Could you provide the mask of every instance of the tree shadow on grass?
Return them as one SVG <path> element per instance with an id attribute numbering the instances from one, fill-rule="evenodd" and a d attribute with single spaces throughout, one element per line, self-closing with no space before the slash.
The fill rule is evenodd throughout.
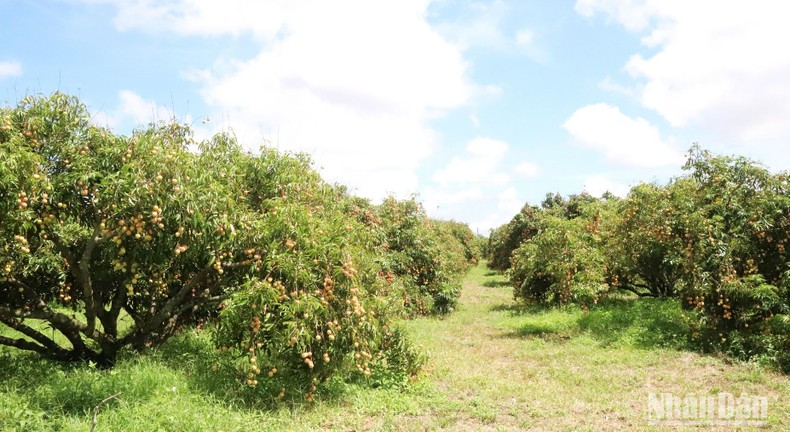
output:
<path id="1" fill-rule="evenodd" d="M 506 332 L 502 337 L 515 338 L 541 338 L 549 341 L 560 342 L 566 341 L 581 334 L 589 335 L 603 346 L 624 345 L 642 349 L 664 348 L 677 349 L 690 349 L 688 322 L 676 300 L 643 299 L 607 299 L 584 313 L 581 309 L 571 307 L 555 308 L 533 304 L 520 304 L 498 305 L 491 309 L 495 311 L 508 311 L 513 316 L 523 318 L 518 327 Z"/>
<path id="2" fill-rule="evenodd" d="M 220 402 L 236 409 L 241 408 L 253 411 L 272 411 L 297 407 L 308 409 L 314 405 L 306 402 L 303 395 L 308 391 L 309 383 L 304 383 L 281 369 L 274 377 L 267 378 L 265 371 L 256 379 L 260 382 L 254 387 L 243 384 L 248 379 L 233 366 L 222 361 L 207 337 L 198 337 L 193 334 L 187 334 L 181 337 L 171 339 L 168 343 L 149 354 L 152 358 L 186 377 L 190 391 L 211 395 Z M 349 383 L 340 379 L 330 379 L 319 384 L 316 394 L 322 401 L 330 402 L 342 399 L 349 392 Z M 281 390 L 286 390 L 283 398 L 277 397 Z M 248 360 L 245 355 L 240 361 Z"/>
<path id="3" fill-rule="evenodd" d="M 532 302 L 528 303 L 517 302 L 492 306 L 490 310 L 496 312 L 504 312 L 511 318 L 517 318 L 519 323 L 518 327 L 512 328 L 500 336 L 504 338 L 530 339 L 537 338 L 560 343 L 570 340 L 573 334 L 578 332 L 575 322 L 577 311 L 567 308 L 557 308 Z"/>
<path id="4" fill-rule="evenodd" d="M 577 332 L 572 331 L 572 329 L 564 328 L 559 328 L 553 324 L 528 323 L 503 336 L 507 338 L 526 339 L 539 339 L 557 344 L 561 344 L 571 340 Z"/>
<path id="5" fill-rule="evenodd" d="M 599 308 L 594 308 L 578 320 L 578 325 L 581 330 L 591 335 L 605 345 L 614 344 L 624 344 L 644 349 L 662 348 L 681 349 L 690 349 L 689 337 L 690 333 L 688 320 L 677 301 L 672 299 L 613 299 L 606 302 Z"/>
<path id="6" fill-rule="evenodd" d="M 29 410 L 89 417 L 93 408 L 106 398 L 120 392 L 124 399 L 145 399 L 149 384 L 140 380 L 132 383 L 122 378 L 122 366 L 118 369 L 103 370 L 87 363 L 66 363 L 43 358 L 36 354 L 11 350 L 5 353 L 0 353 L 0 369 L 4 370 L 3 390 L 23 397 Z M 112 406 L 118 403 L 119 399 L 107 401 L 106 406 Z"/>
<path id="7" fill-rule="evenodd" d="M 536 303 L 526 303 L 516 301 L 518 302 L 498 304 L 490 307 L 489 310 L 495 312 L 505 312 L 511 316 L 534 315 L 541 315 L 556 310 L 555 307 L 543 305 Z"/>
<path id="8" fill-rule="evenodd" d="M 481 284 L 485 287 L 492 288 L 509 287 L 511 286 L 510 282 L 506 280 L 502 280 L 490 279 L 485 281 Z"/>
<path id="9" fill-rule="evenodd" d="M 162 346 L 143 353 L 124 352 L 113 370 L 101 370 L 84 363 L 63 363 L 42 358 L 35 354 L 0 348 L 0 368 L 4 375 L 0 392 L 20 395 L 31 410 L 90 418 L 93 408 L 110 395 L 121 393 L 119 397 L 105 404 L 105 409 L 120 404 L 142 404 L 162 397 L 162 392 L 174 391 L 205 395 L 218 404 L 239 409 L 257 412 L 291 408 L 310 409 L 303 396 L 305 390 L 294 382 L 288 383 L 286 376 L 279 380 L 261 379 L 262 383 L 257 387 L 245 386 L 243 377 L 232 367 L 214 368 L 219 358 L 207 337 L 200 337 L 189 331 L 172 338 Z M 317 395 L 320 399 L 331 403 L 347 394 L 350 386 L 341 380 L 334 379 L 320 385 Z M 282 388 L 286 388 L 286 396 L 281 399 L 276 397 Z"/>

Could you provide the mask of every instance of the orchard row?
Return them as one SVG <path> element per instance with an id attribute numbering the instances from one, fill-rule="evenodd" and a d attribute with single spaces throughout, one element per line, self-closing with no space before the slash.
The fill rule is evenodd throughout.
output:
<path id="1" fill-rule="evenodd" d="M 0 344 L 64 361 L 92 361 L 110 367 L 121 352 L 141 351 L 160 344 L 179 331 L 197 326 L 211 332 L 225 363 L 214 367 L 235 367 L 243 385 L 273 389 L 276 395 L 286 383 L 301 382 L 305 397 L 310 400 L 317 384 L 335 373 L 384 376 L 403 381 L 419 369 L 422 356 L 403 337 L 393 322 L 398 318 L 452 311 L 464 272 L 477 257 L 474 235 L 465 224 L 430 220 L 416 201 L 387 198 L 380 206 L 349 194 L 345 188 L 323 182 L 305 155 L 288 155 L 265 147 L 255 154 L 244 151 L 231 135 L 221 134 L 197 143 L 188 127 L 175 123 L 153 125 L 121 137 L 92 124 L 86 107 L 73 97 L 58 93 L 48 97 L 26 97 L 15 107 L 0 110 L 0 286 Z"/>
<path id="2" fill-rule="evenodd" d="M 612 295 L 677 299 L 685 309 L 691 341 L 709 350 L 721 350 L 741 358 L 764 358 L 790 371 L 790 251 L 790 179 L 786 173 L 772 173 L 759 164 L 741 157 L 716 156 L 695 146 L 690 151 L 684 174 L 665 185 L 641 184 L 633 187 L 623 200 L 608 193 L 599 199 L 586 194 L 563 197 L 550 193 L 540 207 L 526 206 L 507 224 L 492 232 L 486 251 L 491 267 L 508 272 L 517 298 L 548 304 L 577 304 L 586 309 Z"/>

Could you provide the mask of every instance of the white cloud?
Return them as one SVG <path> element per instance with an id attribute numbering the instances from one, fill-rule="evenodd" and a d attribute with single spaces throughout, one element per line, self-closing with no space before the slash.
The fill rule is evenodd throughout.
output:
<path id="1" fill-rule="evenodd" d="M 521 29 L 516 34 L 516 41 L 519 45 L 527 47 L 533 44 L 535 38 L 535 34 L 533 30 L 529 29 Z"/>
<path id="2" fill-rule="evenodd" d="M 445 218 L 460 214 L 465 214 L 473 230 L 482 234 L 510 220 L 524 204 L 524 199 L 513 185 L 513 180 L 516 176 L 531 177 L 540 174 L 540 168 L 532 162 L 524 161 L 514 167 L 508 163 L 509 144 L 503 141 L 485 137 L 478 137 L 467 142 L 465 154 L 452 158 L 445 167 L 436 171 L 433 176 L 435 185 L 427 189 L 422 196 L 427 210 L 432 217 Z"/>
<path id="3" fill-rule="evenodd" d="M 118 10 L 113 22 L 120 31 L 135 30 L 142 30 L 155 33 L 172 32 L 183 35 L 208 36 L 216 36 L 229 35 L 238 37 L 243 34 L 251 34 L 260 39 L 270 39 L 276 37 L 279 32 L 287 30 L 288 16 L 297 9 L 307 6 L 305 1 L 287 1 L 273 0 L 265 1 L 227 0 L 220 2 L 205 0 L 81 0 L 87 3 L 101 3 L 114 5 Z"/>
<path id="4" fill-rule="evenodd" d="M 530 48 L 535 42 L 535 31 L 528 29 L 523 29 L 516 32 L 516 43 L 523 48 Z"/>
<path id="5" fill-rule="evenodd" d="M 601 197 L 605 192 L 609 192 L 619 197 L 625 197 L 628 193 L 630 189 L 629 185 L 614 181 L 604 176 L 594 176 L 587 178 L 584 182 L 584 191 L 595 197 Z"/>
<path id="6" fill-rule="evenodd" d="M 497 209 L 511 217 L 519 211 L 524 204 L 524 201 L 520 197 L 516 187 L 511 187 L 499 193 L 498 196 Z"/>
<path id="7" fill-rule="evenodd" d="M 470 121 L 475 128 L 479 128 L 480 126 L 480 121 L 478 117 L 474 114 L 471 114 L 469 118 L 470 120 Z"/>
<path id="8" fill-rule="evenodd" d="M 598 87 L 603 90 L 611 92 L 620 94 L 631 97 L 636 97 L 636 89 L 622 84 L 615 81 L 609 76 L 607 76 L 598 83 Z"/>
<path id="9" fill-rule="evenodd" d="M 673 148 L 672 144 L 661 137 L 658 129 L 642 117 L 632 118 L 625 115 L 616 107 L 606 104 L 600 103 L 579 108 L 563 125 L 563 126 L 580 145 L 600 151 L 608 160 L 626 165 L 647 167 L 668 166 L 680 166 L 684 161 L 682 154 Z"/>
<path id="10" fill-rule="evenodd" d="M 524 161 L 515 166 L 514 171 L 516 174 L 521 175 L 527 177 L 535 177 L 539 176 L 542 172 L 541 168 L 537 164 L 528 161 Z"/>
<path id="11" fill-rule="evenodd" d="M 473 2 L 467 6 L 468 16 L 458 18 L 450 22 L 441 22 L 437 27 L 441 33 L 458 45 L 466 49 L 479 47 L 492 50 L 505 51 L 511 48 L 513 42 L 503 31 L 502 23 L 508 15 L 508 6 L 504 1 L 496 0 L 489 3 Z"/>
<path id="12" fill-rule="evenodd" d="M 210 70 L 189 70 L 188 76 L 200 86 L 202 96 L 215 113 L 211 117 L 225 119 L 241 141 L 256 149 L 265 139 L 282 150 L 304 151 L 311 154 L 327 179 L 344 183 L 363 196 L 379 198 L 389 192 L 405 197 L 419 189 L 417 169 L 440 143 L 430 123 L 450 110 L 496 93 L 496 87 L 477 86 L 467 76 L 468 66 L 458 45 L 449 42 L 426 22 L 426 13 L 430 0 L 407 0 L 395 2 L 373 2 L 365 0 L 320 1 L 316 0 L 260 1 L 233 0 L 229 3 L 192 0 L 137 0 L 133 2 L 119 2 L 116 23 L 121 29 L 141 29 L 147 31 L 170 31 L 183 35 L 211 36 L 252 34 L 260 48 L 258 54 L 249 59 L 221 60 Z"/>
<path id="13" fill-rule="evenodd" d="M 13 77 L 22 76 L 22 64 L 17 61 L 4 61 L 0 63 L 0 80 Z"/>
<path id="14" fill-rule="evenodd" d="M 192 123 L 192 117 L 188 115 L 180 117 L 170 108 L 159 104 L 151 98 L 147 100 L 138 94 L 130 90 L 120 90 L 118 94 L 118 106 L 110 111 L 100 111 L 93 113 L 92 123 L 114 129 L 129 130 L 152 123 L 176 121 L 183 123 Z M 210 134 L 204 127 L 192 126 L 197 138 L 207 138 Z"/>
<path id="15" fill-rule="evenodd" d="M 525 28 L 517 31 L 514 38 L 516 47 L 520 52 L 536 62 L 545 63 L 548 57 L 547 53 L 543 45 L 539 43 L 539 36 L 534 29 Z"/>
<path id="16" fill-rule="evenodd" d="M 656 11 L 653 7 L 654 2 L 641 0 L 577 0 L 575 6 L 575 10 L 580 14 L 588 17 L 592 16 L 597 12 L 605 11 L 609 16 L 609 18 L 617 21 L 630 30 L 637 31 L 645 29 L 650 23 Z M 670 3 L 670 1 L 660 0 L 661 2 Z"/>
<path id="17" fill-rule="evenodd" d="M 469 225 L 476 233 L 487 235 L 491 229 L 498 227 L 509 221 L 514 215 L 518 213 L 525 203 L 525 201 L 515 187 L 508 187 L 494 195 L 489 205 L 486 209 L 485 215 L 479 219 L 471 222 Z"/>
<path id="18" fill-rule="evenodd" d="M 764 0 L 756 2 L 721 1 L 611 0 L 577 0 L 576 10 L 583 15 L 602 13 L 630 30 L 643 34 L 642 43 L 653 50 L 650 55 L 634 54 L 626 64 L 626 71 L 641 84 L 638 98 L 644 106 L 656 111 L 675 127 L 699 126 L 717 133 L 719 137 L 732 140 L 748 140 L 753 145 L 765 146 L 770 141 L 777 150 L 777 142 L 785 146 L 790 136 L 790 55 L 786 41 L 790 40 L 790 28 L 787 24 L 787 3 L 782 0 Z"/>
<path id="19" fill-rule="evenodd" d="M 119 109 L 119 114 L 135 121 L 140 124 L 146 124 L 151 122 L 170 121 L 176 118 L 172 109 L 159 105 L 153 100 L 146 100 L 132 91 L 128 90 L 121 90 L 119 93 L 120 104 Z"/>
<path id="20" fill-rule="evenodd" d="M 446 167 L 434 173 L 433 180 L 442 185 L 478 183 L 503 184 L 509 181 L 510 177 L 499 169 L 509 146 L 506 142 L 484 137 L 479 137 L 472 140 L 467 144 L 466 150 L 472 157 L 453 157 Z"/>
<path id="21" fill-rule="evenodd" d="M 420 197 L 426 210 L 432 213 L 437 213 L 442 209 L 447 207 L 461 204 L 465 204 L 485 198 L 485 194 L 480 187 L 474 187 L 455 191 L 449 191 L 437 188 L 428 188 Z"/>
<path id="22" fill-rule="evenodd" d="M 514 15 L 506 1 L 495 0 L 488 2 L 463 2 L 455 7 L 466 12 L 452 21 L 442 22 L 437 25 L 437 29 L 450 40 L 457 44 L 465 49 L 479 48 L 511 54 L 521 54 L 541 63 L 546 57 L 545 53 L 539 42 L 539 35 L 533 28 L 521 28 L 514 31 L 508 28 L 509 21 Z"/>

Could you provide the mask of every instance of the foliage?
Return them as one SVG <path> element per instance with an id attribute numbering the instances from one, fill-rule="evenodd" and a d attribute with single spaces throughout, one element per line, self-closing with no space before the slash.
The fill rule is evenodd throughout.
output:
<path id="1" fill-rule="evenodd" d="M 237 388 L 232 371 L 210 371 L 217 358 L 207 332 L 186 331 L 142 355 L 126 354 L 111 371 L 37 359 L 20 352 L 0 349 L 0 367 L 5 371 L 0 391 L 0 431 L 38 431 L 87 432 L 91 427 L 94 406 L 108 396 L 122 391 L 120 396 L 101 407 L 96 430 L 137 432 L 167 430 L 241 432 L 251 430 L 301 431 L 310 430 L 460 430 L 500 428 L 517 430 L 628 429 L 644 421 L 644 412 L 620 401 L 643 399 L 646 386 L 655 385 L 656 377 L 676 377 L 662 381 L 662 390 L 676 394 L 748 390 L 750 394 L 768 395 L 770 408 L 767 420 L 769 430 L 788 430 L 790 406 L 781 402 L 790 389 L 789 380 L 762 367 L 684 352 L 682 312 L 678 301 L 649 298 L 603 302 L 586 314 L 576 308 L 550 308 L 512 304 L 507 288 L 496 288 L 504 279 L 479 266 L 468 274 L 464 306 L 447 318 L 414 320 L 403 323 L 411 339 L 431 353 L 433 372 L 407 388 L 371 388 L 367 381 L 359 384 L 336 378 L 319 387 L 314 403 L 306 403 L 301 395 L 287 394 L 285 398 L 262 397 L 257 388 Z M 585 401 L 579 409 L 568 410 L 568 399 Z M 374 368 L 370 380 L 387 379 Z M 528 409 L 512 409 L 517 401 Z M 540 399 L 539 408 L 529 403 Z"/>
<path id="2" fill-rule="evenodd" d="M 585 192 L 579 194 L 572 194 L 566 199 L 558 193 L 554 194 L 548 193 L 541 204 L 541 209 L 546 213 L 567 219 L 574 219 L 583 215 L 584 210 L 587 206 L 598 202 L 600 200 Z M 606 195 L 607 198 L 602 198 L 602 200 L 608 200 L 611 195 Z"/>
<path id="3" fill-rule="evenodd" d="M 706 349 L 723 350 L 742 358 L 764 357 L 789 369 L 790 333 L 786 324 L 790 310 L 790 257 L 786 248 L 790 238 L 790 179 L 786 173 L 773 174 L 758 164 L 745 158 L 715 156 L 695 146 L 691 150 L 685 167 L 689 174 L 672 180 L 668 185 L 644 184 L 634 186 L 625 200 L 606 198 L 599 201 L 580 195 L 567 199 L 549 193 L 536 217 L 539 229 L 514 251 L 509 275 L 515 287 L 515 296 L 540 302 L 581 304 L 585 308 L 606 293 L 626 291 L 642 297 L 679 298 L 693 320 L 692 337 Z M 510 225 L 497 231 L 507 231 Z"/>
<path id="4" fill-rule="evenodd" d="M 390 196 L 380 205 L 367 211 L 358 211 L 366 219 L 374 222 L 373 227 L 385 252 L 379 260 L 383 273 L 388 280 L 397 280 L 401 285 L 399 300 L 409 314 L 447 313 L 453 310 L 460 292 L 460 277 L 476 258 L 472 243 L 473 235 L 469 227 L 453 222 L 430 220 L 421 205 L 412 199 L 400 201 Z"/>
<path id="5" fill-rule="evenodd" d="M 694 182 L 694 211 L 678 218 L 688 245 L 684 260 L 680 284 L 686 307 L 698 313 L 699 338 L 711 348 L 720 347 L 744 359 L 766 355 L 779 361 L 786 370 L 790 370 L 786 354 L 790 348 L 790 332 L 784 323 L 790 308 L 789 254 L 785 247 L 790 238 L 790 184 L 786 173 L 773 174 L 758 164 L 742 157 L 720 157 L 695 147 L 691 151 L 685 168 L 690 171 L 690 180 Z"/>
<path id="6" fill-rule="evenodd" d="M 535 235 L 538 231 L 538 214 L 539 210 L 535 207 L 526 204 L 512 219 L 509 223 L 494 230 L 490 233 L 486 254 L 489 267 L 495 270 L 504 271 L 510 268 L 511 264 L 511 257 L 513 253 L 522 243 Z"/>
<path id="7" fill-rule="evenodd" d="M 216 161 L 186 152 L 186 146 L 193 144 L 186 129 L 176 124 L 152 127 L 129 138 L 114 136 L 107 131 L 90 125 L 87 110 L 67 95 L 57 94 L 50 98 L 25 97 L 17 108 L 3 111 L 4 130 L 0 139 L 4 155 L 0 181 L 2 264 L 5 276 L 1 286 L 0 322 L 33 340 L 1 338 L 3 344 L 35 351 L 63 360 L 89 359 L 102 364 L 111 364 L 122 346 L 142 348 L 167 338 L 185 321 L 191 318 L 194 307 L 216 300 L 228 283 L 239 278 L 237 270 L 220 277 L 221 263 L 235 244 L 252 240 L 245 235 L 236 235 L 233 226 L 243 227 L 251 222 L 243 218 L 233 197 L 238 193 L 225 182 L 211 180 L 205 173 L 214 172 Z M 44 321 L 69 341 L 67 346 L 45 335 L 30 321 Z M 47 302 L 56 295 L 63 305 L 85 315 L 79 318 Z M 118 328 L 121 318 L 129 318 L 128 328 Z"/>
<path id="8" fill-rule="evenodd" d="M 573 219 L 581 216 L 587 206 L 600 201 L 585 192 L 577 195 L 571 195 L 567 200 L 559 194 L 548 193 L 542 202 L 540 208 L 526 204 L 510 222 L 492 231 L 486 249 L 486 255 L 489 267 L 495 270 L 504 271 L 510 269 L 512 265 L 513 253 L 521 244 L 538 234 L 541 222 L 546 215 L 551 215 L 558 218 Z"/>
<path id="9" fill-rule="evenodd" d="M 467 224 L 455 221 L 437 220 L 433 220 L 432 225 L 441 244 L 452 250 L 454 256 L 458 262 L 456 264 L 460 272 L 464 272 L 472 266 L 477 264 L 481 251 L 478 237 L 474 234 Z"/>
<path id="10" fill-rule="evenodd" d="M 152 125 L 125 138 L 91 124 L 88 110 L 73 97 L 57 93 L 49 97 L 25 97 L 16 107 L 0 109 L 0 262 L 0 339 L 0 344 L 35 352 L 59 360 L 92 362 L 110 367 L 125 347 L 141 350 L 160 344 L 185 327 L 208 325 L 227 365 L 241 369 L 248 385 L 275 388 L 287 379 L 303 382 L 304 397 L 311 399 L 316 385 L 339 371 L 354 370 L 363 378 L 389 362 L 388 373 L 406 377 L 416 372 L 422 361 L 390 322 L 403 310 L 392 296 L 403 294 L 402 287 L 417 288 L 432 298 L 431 307 L 448 310 L 457 296 L 458 276 L 473 253 L 461 226 L 448 223 L 434 229 L 417 203 L 389 201 L 377 208 L 320 179 L 306 156 L 285 155 L 264 147 L 258 156 L 244 152 L 232 136 L 220 134 L 205 142 L 195 142 L 188 127 L 174 123 Z M 356 212 L 363 206 L 369 210 L 364 216 Z"/>
<path id="11" fill-rule="evenodd" d="M 676 286 L 681 275 L 682 262 L 685 246 L 675 221 L 681 213 L 687 210 L 688 190 L 689 182 L 680 181 L 667 187 L 663 187 L 653 184 L 641 184 L 632 188 L 627 198 L 619 203 L 616 211 L 605 222 L 605 246 L 601 250 L 605 254 L 610 284 L 615 288 L 632 292 L 641 297 L 672 297 L 676 295 Z"/>
<path id="12" fill-rule="evenodd" d="M 515 287 L 514 294 L 516 298 L 559 304 L 573 303 L 586 305 L 595 304 L 608 289 L 599 231 L 600 214 L 604 209 L 602 205 L 594 205 L 580 210 L 585 216 L 568 219 L 550 214 L 543 215 L 538 233 L 524 243 L 513 253 L 512 267 L 508 274 Z"/>

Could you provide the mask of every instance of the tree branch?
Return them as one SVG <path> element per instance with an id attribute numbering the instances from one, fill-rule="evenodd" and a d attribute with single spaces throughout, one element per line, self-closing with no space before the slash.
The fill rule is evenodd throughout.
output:
<path id="1" fill-rule="evenodd" d="M 23 298 L 27 297 L 33 301 L 34 305 L 32 305 L 33 309 L 26 317 L 44 320 L 48 322 L 54 328 L 61 332 L 71 343 L 75 350 L 84 351 L 86 347 L 79 334 L 81 329 L 82 323 L 76 320 L 70 319 L 64 315 L 55 313 L 40 297 L 33 289 L 23 282 L 14 279 L 10 279 L 6 282 L 23 289 L 22 290 Z"/>
<path id="2" fill-rule="evenodd" d="M 30 306 L 38 308 L 49 308 L 46 304 L 34 290 L 26 284 L 16 279 L 11 278 L 6 280 L 6 283 L 16 287 L 22 289 L 21 293 L 24 301 L 27 298 L 32 300 L 35 304 Z"/>
<path id="3" fill-rule="evenodd" d="M 125 289 L 117 288 L 112 299 L 109 310 L 104 309 L 104 307 L 97 308 L 97 315 L 103 326 L 104 332 L 107 339 L 116 339 L 118 335 L 118 317 L 127 300 L 127 292 Z"/>
<path id="4" fill-rule="evenodd" d="M 213 267 L 213 263 L 210 263 L 197 274 L 191 278 L 189 282 L 179 291 L 179 293 L 168 302 L 165 307 L 172 306 L 168 312 L 172 315 L 172 310 L 181 303 L 186 301 L 186 296 L 199 286 L 207 281 L 209 275 L 214 271 Z M 202 299 L 203 302 L 213 301 L 212 300 L 224 298 L 224 296 L 207 297 L 211 290 L 219 285 L 215 284 L 204 290 L 200 295 L 195 296 L 194 300 Z M 252 265 L 246 262 L 236 262 L 223 265 L 225 269 L 230 270 Z M 193 306 L 199 303 L 198 301 L 193 301 L 189 303 Z M 179 299 L 175 303 L 171 304 L 175 299 Z"/>
<path id="5" fill-rule="evenodd" d="M 625 290 L 633 293 L 640 297 L 652 297 L 654 298 L 659 297 L 655 294 L 650 292 L 646 292 L 648 293 L 638 291 L 634 286 L 620 284 L 615 286 L 616 288 Z"/>
<path id="6" fill-rule="evenodd" d="M 199 305 L 212 303 L 219 302 L 227 298 L 227 296 L 221 295 L 220 296 L 206 297 L 201 296 L 194 299 L 186 303 L 181 307 L 175 311 L 174 316 L 177 316 Z"/>
<path id="7" fill-rule="evenodd" d="M 48 233 L 50 238 L 54 245 L 56 250 L 65 258 L 68 263 L 70 267 L 74 267 L 75 259 L 70 249 L 64 244 L 62 240 L 56 232 L 50 230 Z"/>
<path id="8" fill-rule="evenodd" d="M 94 230 L 92 238 L 88 242 L 78 263 L 71 250 L 54 231 L 49 231 L 50 237 L 56 249 L 66 260 L 72 274 L 83 289 L 87 325 L 60 313 L 52 312 L 44 302 L 38 299 L 38 306 L 49 311 L 50 315 L 42 315 L 37 318 L 49 321 L 56 328 L 67 337 L 75 348 L 85 349 L 84 344 L 78 333 L 82 333 L 101 344 L 107 342 L 107 337 L 94 329 L 96 314 L 95 303 L 90 276 L 90 259 L 95 248 L 101 241 L 100 219 L 97 213 L 96 219 L 93 226 Z"/>
<path id="9" fill-rule="evenodd" d="M 209 263 L 186 283 L 177 294 L 170 298 L 160 310 L 153 316 L 151 316 L 141 327 L 136 320 L 135 328 L 121 339 L 121 343 L 125 344 L 141 334 L 150 334 L 157 331 L 167 321 L 172 317 L 177 308 L 181 307 L 190 293 L 201 284 L 205 282 L 210 274 L 214 271 L 213 263 Z"/>
<path id="10" fill-rule="evenodd" d="M 3 336 L 0 336 L 0 345 L 10 346 L 16 348 L 29 351 L 33 351 L 38 353 L 44 355 L 48 352 L 47 348 L 43 346 L 27 340 L 21 338 L 17 339 L 14 339 Z"/>
<path id="11" fill-rule="evenodd" d="M 27 312 L 26 318 L 40 319 L 48 321 L 53 323 L 58 322 L 63 322 L 72 325 L 78 330 L 83 330 L 85 326 L 84 324 L 65 315 L 54 311 L 43 301 L 33 289 L 26 284 L 15 279 L 8 279 L 6 282 L 23 289 L 23 295 L 33 299 L 35 303 L 30 311 Z"/>
<path id="12" fill-rule="evenodd" d="M 41 345 L 42 350 L 33 350 L 39 352 L 48 352 L 57 357 L 63 357 L 67 356 L 68 351 L 40 332 L 25 324 L 21 320 L 15 316 L 15 312 L 5 307 L 0 307 L 0 322 L 34 340 Z"/>
<path id="13" fill-rule="evenodd" d="M 92 237 L 87 242 L 85 248 L 79 261 L 78 270 L 78 279 L 83 291 L 85 306 L 85 312 L 87 324 L 86 334 L 94 333 L 97 313 L 96 308 L 96 299 L 94 295 L 90 273 L 90 264 L 93 252 L 95 248 L 101 239 L 100 221 L 95 221 L 93 227 L 94 229 Z"/>
<path id="14" fill-rule="evenodd" d="M 116 320 L 120 312 L 126 303 L 127 297 L 127 290 L 120 288 L 118 288 L 112 302 L 111 307 L 109 312 L 113 315 Z"/>
<path id="15" fill-rule="evenodd" d="M 92 424 L 90 432 L 94 432 L 98 422 L 98 417 L 99 411 L 101 406 L 105 404 L 111 400 L 116 398 L 122 394 L 122 391 L 115 394 L 106 398 L 94 407 L 93 413 Z"/>

